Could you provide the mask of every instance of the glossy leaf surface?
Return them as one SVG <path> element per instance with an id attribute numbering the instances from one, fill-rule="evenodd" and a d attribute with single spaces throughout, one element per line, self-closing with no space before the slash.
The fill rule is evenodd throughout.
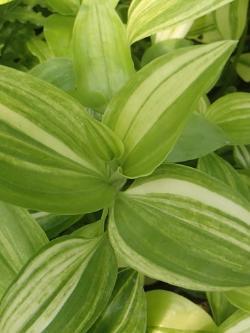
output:
<path id="1" fill-rule="evenodd" d="M 234 47 L 234 42 L 226 41 L 203 46 L 195 46 L 177 50 L 155 60 L 134 75 L 128 83 L 112 100 L 108 107 L 104 116 L 104 122 L 118 135 L 125 145 L 125 153 L 123 157 L 123 172 L 128 178 L 133 178 L 151 173 L 167 156 L 180 136 L 189 116 L 198 102 L 199 98 L 206 93 L 217 78 L 230 53 Z"/>
<path id="2" fill-rule="evenodd" d="M 248 202 L 227 186 L 204 173 L 188 167 L 175 165 L 166 165 L 158 169 L 155 175 L 139 180 L 125 192 L 120 194 L 116 200 L 110 219 L 109 231 L 112 244 L 117 252 L 130 266 L 148 276 L 176 285 L 195 290 L 221 291 L 240 286 L 247 286 L 249 282 L 249 245 L 250 229 L 249 220 L 250 214 Z"/>

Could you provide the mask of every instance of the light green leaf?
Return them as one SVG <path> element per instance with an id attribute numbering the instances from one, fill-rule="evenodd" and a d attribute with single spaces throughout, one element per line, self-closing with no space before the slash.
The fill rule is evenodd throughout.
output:
<path id="1" fill-rule="evenodd" d="M 81 0 L 45 0 L 48 5 L 52 8 L 52 10 L 63 15 L 72 15 L 76 14 L 80 6 Z"/>
<path id="2" fill-rule="evenodd" d="M 245 287 L 247 288 L 240 288 L 231 290 L 225 293 L 225 295 L 232 304 L 243 311 L 250 312 L 250 287 Z"/>
<path id="3" fill-rule="evenodd" d="M 207 46 L 195 46 L 179 49 L 157 59 L 135 74 L 125 87 L 113 98 L 104 115 L 104 122 L 118 135 L 125 145 L 125 153 L 123 157 L 123 174 L 130 178 L 133 178 L 151 173 L 168 155 L 180 136 L 189 116 L 196 106 L 201 96 L 205 94 L 217 78 L 234 46 L 234 42 L 228 41 L 211 44 Z"/>
<path id="4" fill-rule="evenodd" d="M 37 212 L 39 213 L 34 213 L 33 216 L 50 239 L 54 238 L 64 231 L 66 230 L 73 225 L 78 222 L 82 215 L 57 215 L 44 212 Z"/>
<path id="5" fill-rule="evenodd" d="M 52 58 L 43 63 L 40 64 L 34 67 L 29 73 L 33 75 L 52 84 L 61 89 L 67 92 L 74 91 L 76 86 L 75 81 L 75 77 L 72 60 L 64 58 Z"/>
<path id="6" fill-rule="evenodd" d="M 114 205 L 110 218 L 109 231 L 112 244 L 117 252 L 131 267 L 148 276 L 175 285 L 194 290 L 221 291 L 236 287 L 249 286 L 250 272 L 249 257 L 250 249 L 249 243 L 250 231 L 250 216 L 249 203 L 242 197 L 221 182 L 217 182 L 210 176 L 195 169 L 178 165 L 166 165 L 158 169 L 155 175 L 137 181 L 125 192 L 119 194 Z"/>
<path id="7" fill-rule="evenodd" d="M 180 39 L 185 37 L 193 24 L 193 20 L 192 20 L 179 24 L 178 24 L 170 28 L 168 28 L 164 30 L 157 33 L 156 34 L 153 38 L 154 42 L 157 43 L 163 41 L 174 39 Z"/>
<path id="8" fill-rule="evenodd" d="M 234 1 L 218 9 L 215 13 L 215 18 L 217 27 L 220 33 L 224 39 L 240 39 L 246 24 L 247 19 L 248 5 L 249 0 L 234 0 Z"/>
<path id="9" fill-rule="evenodd" d="M 205 155 L 214 151 L 224 146 L 229 143 L 229 142 L 222 130 L 217 126 L 206 120 L 204 116 L 197 113 L 193 113 L 190 118 L 185 127 L 182 134 L 173 149 L 170 153 L 167 159 L 168 162 L 174 162 L 185 161 L 195 159 Z"/>
<path id="10" fill-rule="evenodd" d="M 232 305 L 229 302 L 224 294 L 225 293 L 215 292 L 208 292 L 207 295 L 208 300 L 213 316 L 214 319 L 217 325 L 218 325 L 225 321 L 232 313 L 236 311 L 236 308 Z"/>
<path id="11" fill-rule="evenodd" d="M 206 113 L 207 119 L 221 127 L 228 137 L 230 141 L 234 144 L 239 145 L 250 144 L 250 130 L 249 132 L 250 124 L 250 93 L 236 92 L 222 97 L 214 102 L 208 109 Z"/>
<path id="12" fill-rule="evenodd" d="M 237 164 L 242 168 L 246 169 L 250 169 L 250 147 L 242 145 L 243 146 L 235 146 L 234 149 L 234 158 Z"/>
<path id="13" fill-rule="evenodd" d="M 14 0 L 0 0 L 0 5 L 2 5 L 10 2 Z"/>
<path id="14" fill-rule="evenodd" d="M 240 56 L 236 66 L 236 69 L 239 76 L 246 82 L 250 82 L 250 53 L 245 53 Z"/>
<path id="15" fill-rule="evenodd" d="M 75 17 L 66 17 L 58 14 L 54 14 L 49 16 L 46 20 L 44 26 L 44 34 L 50 48 L 53 54 L 57 57 L 61 57 L 72 58 L 72 36 Z"/>
<path id="16" fill-rule="evenodd" d="M 90 238 L 94 238 L 102 235 L 104 231 L 104 224 L 102 220 L 99 220 L 99 221 L 86 225 L 78 229 L 72 233 L 72 236 L 77 237 Z"/>
<path id="17" fill-rule="evenodd" d="M 243 181 L 240 176 L 234 168 L 227 162 L 216 154 L 210 154 L 200 159 L 198 163 L 198 168 L 202 171 L 209 174 L 210 176 L 214 177 L 223 182 L 230 187 L 236 191 L 237 191 L 246 198 L 250 198 L 250 194 L 247 185 Z"/>
<path id="18" fill-rule="evenodd" d="M 87 106 L 94 108 L 104 108 L 111 98 L 127 81 L 134 72 L 134 69 L 126 34 L 125 28 L 114 8 L 110 5 L 110 1 L 88 0 L 84 0 L 76 19 L 74 27 L 73 38 L 74 63 L 77 82 L 77 87 L 82 103 Z"/>
<path id="19" fill-rule="evenodd" d="M 240 311 L 238 311 L 230 317 L 220 326 L 219 331 L 218 333 L 249 333 L 250 329 L 250 317 L 249 313 L 247 313 Z"/>
<path id="20" fill-rule="evenodd" d="M 157 329 L 174 329 L 178 331 L 180 330 L 187 331 L 187 333 L 191 332 L 210 331 L 214 331 L 216 326 L 210 316 L 200 307 L 184 297 L 172 292 L 160 290 L 154 290 L 146 293 L 147 301 L 148 323 L 149 330 L 152 329 L 152 333 L 154 332 L 158 332 Z M 172 330 L 166 330 L 166 332 L 172 332 Z"/>
<path id="21" fill-rule="evenodd" d="M 119 272 L 117 281 L 111 298 L 107 307 L 94 326 L 90 329 L 88 333 L 122 333 L 126 332 L 133 333 L 145 333 L 146 327 L 146 301 L 143 289 L 143 277 L 138 273 L 130 269 L 124 269 Z"/>
<path id="22" fill-rule="evenodd" d="M 25 264 L 39 251 L 39 249 L 49 242 L 44 232 L 26 210 L 4 203 L 0 202 L 0 299 L 4 293 L 16 277 Z"/>
<path id="23" fill-rule="evenodd" d="M 112 170 L 115 166 L 114 159 L 119 158 L 122 152 L 122 145 L 112 132 L 102 124 L 92 119 L 78 102 L 62 91 L 51 85 L 30 75 L 2 66 L 0 70 L 0 118 L 1 122 L 0 133 L 0 198 L 17 205 L 48 212 L 63 214 L 75 214 L 96 211 L 110 204 L 116 192 L 119 180 L 115 179 L 116 186 L 112 185 Z"/>
<path id="24" fill-rule="evenodd" d="M 5 295 L 0 305 L 0 332 L 13 332 L 17 333 L 26 332 L 34 332 L 38 333 L 42 332 L 51 333 L 86 332 L 92 325 L 104 309 L 111 295 L 115 282 L 117 270 L 115 257 L 106 237 L 104 238 L 97 238 L 90 240 L 65 238 L 65 239 L 54 241 L 42 251 L 27 265 L 18 278 Z"/>
<path id="25" fill-rule="evenodd" d="M 46 62 L 49 59 L 54 57 L 54 55 L 52 51 L 49 47 L 47 43 L 39 37 L 33 37 L 27 42 L 27 46 L 30 52 L 38 59 L 40 63 Z"/>
<path id="26" fill-rule="evenodd" d="M 186 22 L 192 20 L 196 19 L 218 8 L 231 2 L 233 0 L 192 0 L 186 1 L 174 0 L 170 1 L 156 0 L 133 0 L 129 9 L 128 32 L 129 39 L 131 43 L 151 35 L 157 32 Z"/>

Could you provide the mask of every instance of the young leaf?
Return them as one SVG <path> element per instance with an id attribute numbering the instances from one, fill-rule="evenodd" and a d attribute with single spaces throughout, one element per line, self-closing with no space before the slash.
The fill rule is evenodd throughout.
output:
<path id="1" fill-rule="evenodd" d="M 102 312 L 110 297 L 115 283 L 117 268 L 113 251 L 106 238 L 96 238 L 91 240 L 77 239 L 64 239 L 53 242 L 39 253 L 25 268 L 5 295 L 0 305 L 0 332 L 13 332 L 17 333 L 26 332 L 34 332 L 38 333 L 43 332 L 51 333 L 58 332 L 64 333 L 73 332 L 79 332 L 83 333 L 87 331 Z"/>
<path id="2" fill-rule="evenodd" d="M 148 323 L 149 332 L 151 333 L 157 332 L 157 328 L 159 329 L 163 328 L 167 329 L 171 329 L 183 332 L 185 331 L 190 332 L 198 332 L 203 331 L 210 332 L 215 330 L 216 326 L 209 315 L 200 307 L 184 297 L 172 292 L 160 290 L 154 290 L 146 293 L 147 301 Z M 166 331 L 167 332 L 173 332 L 171 331 Z"/>
<path id="3" fill-rule="evenodd" d="M 134 178 L 151 173 L 167 156 L 180 136 L 189 116 L 198 102 L 200 97 L 207 92 L 217 78 L 234 46 L 234 41 L 225 41 L 203 46 L 196 46 L 179 49 L 157 59 L 135 74 L 125 87 L 113 98 L 104 115 L 104 121 L 121 139 L 125 146 L 125 153 L 123 157 L 123 174 L 130 178 Z"/>
<path id="4" fill-rule="evenodd" d="M 57 215 L 44 212 L 37 212 L 39 213 L 34 213 L 33 216 L 36 220 L 40 226 L 46 233 L 49 238 L 52 239 L 58 236 L 64 231 L 76 223 L 81 219 L 82 215 Z"/>
<path id="5" fill-rule="evenodd" d="M 45 0 L 46 2 L 52 9 L 53 10 L 63 15 L 72 15 L 76 14 L 80 6 L 81 0 Z"/>
<path id="6" fill-rule="evenodd" d="M 0 202 L 0 280 L 0 299 L 4 293 L 16 277 L 25 264 L 39 251 L 39 249 L 49 242 L 44 232 L 26 210 L 4 203 Z"/>
<path id="7" fill-rule="evenodd" d="M 216 24 L 219 31 L 223 38 L 224 39 L 240 39 L 246 24 L 247 19 L 248 5 L 249 0 L 234 0 L 234 1 L 216 10 L 215 15 Z"/>
<path id="8" fill-rule="evenodd" d="M 239 76 L 246 82 L 250 82 L 250 53 L 245 53 L 240 56 L 236 66 L 236 69 Z"/>
<path id="9" fill-rule="evenodd" d="M 236 308 L 230 303 L 229 302 L 224 294 L 225 293 L 215 292 L 208 292 L 207 295 L 208 300 L 213 316 L 214 319 L 217 325 L 219 325 L 227 319 L 230 315 L 236 311 Z"/>
<path id="10" fill-rule="evenodd" d="M 72 58 L 72 36 L 75 17 L 66 17 L 58 14 L 54 14 L 49 16 L 46 20 L 44 26 L 44 34 L 50 48 L 53 54 L 57 57 L 61 57 Z"/>
<path id="11" fill-rule="evenodd" d="M 110 130 L 100 123 L 91 118 L 78 102 L 55 87 L 30 75 L 2 66 L 0 72 L 0 198 L 14 204 L 42 211 L 63 214 L 75 214 L 96 211 L 110 204 L 116 191 L 111 179 L 111 169 L 115 167 L 110 164 L 111 160 L 119 157 L 122 152 L 122 145 Z"/>
<path id="12" fill-rule="evenodd" d="M 188 167 L 175 165 L 165 165 L 153 175 L 145 179 L 141 179 L 125 192 L 119 194 L 114 205 L 110 218 L 109 231 L 112 244 L 119 255 L 132 267 L 147 276 L 190 289 L 212 291 L 221 291 L 236 287 L 249 285 L 250 272 L 249 259 L 250 248 L 249 244 L 250 230 L 249 220 L 250 218 L 249 203 L 234 190 L 204 173 Z"/>
<path id="13" fill-rule="evenodd" d="M 224 146 L 229 143 L 229 142 L 224 133 L 219 127 L 206 120 L 204 116 L 197 113 L 193 113 L 187 123 L 181 135 L 173 149 L 167 158 L 167 162 L 177 162 L 190 160 L 198 158 L 214 151 Z"/>
<path id="14" fill-rule="evenodd" d="M 231 304 L 232 304 L 238 308 L 247 312 L 250 312 L 250 287 L 245 287 L 247 288 L 240 288 L 231 290 L 225 293 L 225 295 Z"/>
<path id="15" fill-rule="evenodd" d="M 250 317 L 249 313 L 247 313 L 240 311 L 238 311 L 235 313 L 230 317 L 221 325 L 219 329 L 219 333 L 248 333 L 250 330 Z"/>
<path id="16" fill-rule="evenodd" d="M 117 281 L 111 298 L 107 307 L 96 323 L 87 333 L 101 333 L 105 332 L 112 333 L 122 333 L 126 332 L 133 333 L 145 333 L 146 327 L 146 301 L 143 289 L 143 277 L 138 273 L 130 269 L 124 269 L 119 272 Z"/>
<path id="17" fill-rule="evenodd" d="M 232 93 L 222 97 L 213 103 L 208 109 L 206 113 L 207 119 L 221 127 L 228 137 L 231 143 L 238 145 L 250 144 L 250 130 L 249 132 L 250 124 L 250 93 L 236 92 L 237 93 Z"/>
<path id="18" fill-rule="evenodd" d="M 237 191 L 246 198 L 250 198 L 250 194 L 247 185 L 243 181 L 240 176 L 234 168 L 227 162 L 216 154 L 210 154 L 200 159 L 198 164 L 198 168 L 202 171 L 209 174 L 211 176 L 216 178 L 232 188 Z"/>
<path id="19" fill-rule="evenodd" d="M 115 10 L 109 1 L 89 0 L 83 0 L 82 5 L 77 16 L 74 27 L 73 38 L 73 47 L 75 71 L 79 96 L 84 105 L 94 108 L 104 108 L 111 98 L 127 81 L 134 72 L 134 69 L 126 34 L 124 26 Z"/>
<path id="20" fill-rule="evenodd" d="M 159 31 L 196 19 L 220 7 L 229 3 L 234 0 L 192 0 L 186 1 L 174 0 L 170 1 L 156 0 L 133 0 L 129 8 L 128 31 L 129 39 L 131 43 L 151 35 Z"/>

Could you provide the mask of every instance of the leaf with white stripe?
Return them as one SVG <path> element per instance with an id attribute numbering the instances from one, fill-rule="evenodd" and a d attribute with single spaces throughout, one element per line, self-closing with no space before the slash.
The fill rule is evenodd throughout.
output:
<path id="1" fill-rule="evenodd" d="M 64 92 L 49 84 L 30 75 L 2 66 L 0 70 L 0 199 L 22 206 L 42 211 L 64 214 L 74 214 L 95 211 L 109 205 L 117 190 L 112 184 L 112 170 L 115 166 L 114 160 L 122 154 L 122 145 L 118 138 L 104 125 L 92 119 L 79 103 Z"/>
<path id="2" fill-rule="evenodd" d="M 220 33 L 224 39 L 240 39 L 245 27 L 247 21 L 248 5 L 249 0 L 234 0 L 234 1 L 216 10 L 215 15 L 215 19 L 217 27 Z"/>
<path id="3" fill-rule="evenodd" d="M 236 146 L 235 145 L 233 155 L 234 153 L 234 158 L 239 167 L 245 169 L 250 169 L 250 146 L 246 146 L 242 145 L 240 146 Z"/>
<path id="4" fill-rule="evenodd" d="M 0 332 L 6 332 L 24 333 L 22 332 L 51 333 L 86 332 L 92 325 L 104 309 L 111 295 L 116 280 L 117 268 L 115 257 L 106 237 L 89 240 L 77 238 L 72 239 L 66 238 L 52 242 L 38 254 L 35 258 L 31 260 L 5 295 L 0 305 Z"/>
<path id="5" fill-rule="evenodd" d="M 134 72 L 134 65 L 132 60 L 125 27 L 117 13 L 111 4 L 110 0 L 84 0 L 79 11 L 75 21 L 73 33 L 73 57 L 79 97 L 84 105 L 89 107 L 98 109 L 103 112 L 107 104 L 116 92 L 120 90 Z"/>
<path id="6" fill-rule="evenodd" d="M 29 213 L 24 209 L 0 202 L 0 299 L 23 267 L 42 247 L 48 243 L 48 239 L 43 231 Z"/>
<path id="7" fill-rule="evenodd" d="M 127 176 L 133 178 L 151 173 L 167 156 L 180 136 L 189 116 L 196 106 L 201 96 L 205 94 L 213 85 L 234 47 L 235 43 L 231 41 L 224 41 L 204 46 L 195 46 L 179 49 L 157 59 L 135 74 L 131 80 L 112 100 L 108 106 L 104 116 L 104 122 L 118 135 L 125 145 L 125 153 L 122 158 L 123 166 L 123 173 Z"/>
<path id="8" fill-rule="evenodd" d="M 208 109 L 206 113 L 206 118 L 221 127 L 228 137 L 232 144 L 241 145 L 250 144 L 250 130 L 249 132 L 250 124 L 250 93 L 236 92 L 237 93 L 232 93 L 222 97 L 213 103 Z"/>
<path id="9" fill-rule="evenodd" d="M 237 311 L 237 312 L 227 319 L 219 328 L 219 329 L 218 333 L 249 333 L 250 329 L 250 317 L 249 313 L 246 313 L 241 311 Z"/>
<path id="10" fill-rule="evenodd" d="M 129 8 L 128 33 L 129 39 L 131 43 L 151 35 L 162 30 L 196 19 L 215 10 L 220 7 L 234 1 L 232 0 L 187 0 L 189 1 L 181 0 L 133 0 Z"/>
<path id="11" fill-rule="evenodd" d="M 198 170 L 178 165 L 164 165 L 154 175 L 137 181 L 126 191 L 119 194 L 112 209 L 109 226 L 109 232 L 112 244 L 118 254 L 129 266 L 150 277 L 189 289 L 212 291 L 222 291 L 235 287 L 248 286 L 250 278 L 250 216 L 249 203 L 237 193 L 221 182 L 216 182 L 214 178 Z"/>
<path id="12" fill-rule="evenodd" d="M 101 333 L 105 332 L 112 333 L 122 333 L 126 332 L 133 333 L 145 333 L 146 327 L 146 303 L 145 294 L 143 288 L 143 277 L 138 273 L 130 269 L 124 269 L 119 272 L 117 281 L 111 298 L 107 307 L 96 323 L 87 333 Z"/>
<path id="13" fill-rule="evenodd" d="M 250 312 L 250 287 L 245 287 L 247 288 L 240 288 L 231 290 L 225 293 L 226 296 L 230 302 L 231 303 L 238 308 L 244 311 L 249 312 Z"/>
<path id="14" fill-rule="evenodd" d="M 148 323 L 148 329 L 150 333 L 156 333 L 163 328 L 163 332 L 188 332 L 186 333 L 195 332 L 214 332 L 216 326 L 210 316 L 200 307 L 182 296 L 172 292 L 163 290 L 155 290 L 146 293 L 147 301 Z"/>
<path id="15" fill-rule="evenodd" d="M 209 174 L 210 176 L 214 177 L 223 182 L 245 197 L 250 199 L 250 194 L 247 186 L 240 176 L 238 172 L 227 162 L 222 158 L 215 154 L 211 154 L 201 158 L 198 163 L 198 168 L 202 171 Z"/>

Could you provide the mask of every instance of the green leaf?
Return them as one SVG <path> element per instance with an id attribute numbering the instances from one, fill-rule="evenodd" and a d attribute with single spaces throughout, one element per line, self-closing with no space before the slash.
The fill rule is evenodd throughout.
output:
<path id="1" fill-rule="evenodd" d="M 241 146 L 235 146 L 234 149 L 234 158 L 237 164 L 242 168 L 246 169 L 250 169 L 250 147 L 248 147 L 243 145 Z"/>
<path id="2" fill-rule="evenodd" d="M 0 280 L 0 300 L 4 293 L 16 277 L 22 268 L 44 245 L 48 243 L 48 240 L 45 234 L 39 226 L 26 210 L 4 203 L 0 202 Z"/>
<path id="3" fill-rule="evenodd" d="M 104 309 L 110 297 L 115 283 L 117 268 L 113 251 L 106 237 L 89 240 L 67 238 L 53 242 L 39 253 L 24 269 L 18 278 L 5 295 L 0 305 L 0 332 L 13 332 L 18 333 L 31 331 L 38 333 L 42 332 L 51 333 L 86 332 L 92 325 Z"/>
<path id="4" fill-rule="evenodd" d="M 217 126 L 206 120 L 204 116 L 197 113 L 193 113 L 187 123 L 181 135 L 173 149 L 170 153 L 167 159 L 168 162 L 174 162 L 185 161 L 195 159 L 205 155 L 214 151 L 224 146 L 229 143 L 225 135 L 221 129 Z"/>
<path id="5" fill-rule="evenodd" d="M 123 164 L 123 174 L 130 178 L 150 174 L 168 155 L 180 136 L 189 116 L 196 106 L 201 96 L 205 94 L 217 78 L 234 46 L 234 42 L 228 41 L 211 44 L 207 46 L 195 46 L 179 49 L 157 59 L 135 74 L 125 87 L 113 98 L 104 115 L 104 122 L 118 135 L 125 145 L 125 153 L 122 160 Z"/>
<path id="6" fill-rule="evenodd" d="M 246 82 L 250 82 L 250 53 L 243 53 L 239 58 L 236 67 L 237 72 L 240 77 Z"/>
<path id="7" fill-rule="evenodd" d="M 224 294 L 225 293 L 215 292 L 208 292 L 207 295 L 208 300 L 213 316 L 214 319 L 217 325 L 218 325 L 225 321 L 230 315 L 236 311 L 236 308 L 232 305 L 229 302 Z"/>
<path id="8" fill-rule="evenodd" d="M 148 323 L 149 332 L 158 332 L 157 329 L 174 329 L 178 332 L 180 330 L 187 331 L 187 333 L 192 332 L 209 331 L 213 331 L 216 327 L 210 316 L 200 307 L 184 297 L 172 292 L 160 290 L 154 290 L 146 293 L 147 301 Z M 166 330 L 166 332 L 172 332 L 172 330 Z"/>
<path id="9" fill-rule="evenodd" d="M 248 333 L 250 330 L 250 315 L 241 311 L 238 311 L 230 317 L 221 325 L 219 329 L 219 333 Z"/>
<path id="10" fill-rule="evenodd" d="M 31 72 L 29 73 L 33 75 L 52 84 L 61 89 L 67 92 L 74 91 L 76 86 L 75 81 L 75 77 L 72 60 L 64 58 L 52 58 L 43 63 L 40 64 L 32 68 Z"/>
<path id="11" fill-rule="evenodd" d="M 221 181 L 236 191 L 237 191 L 246 198 L 250 198 L 250 194 L 247 185 L 243 181 L 240 176 L 234 168 L 227 162 L 216 154 L 211 154 L 204 157 L 199 160 L 198 167 L 200 170 Z"/>
<path id="12" fill-rule="evenodd" d="M 88 0 L 84 0 L 76 19 L 74 27 L 73 38 L 74 63 L 77 82 L 77 87 L 82 103 L 87 106 L 94 108 L 104 108 L 114 94 L 124 85 L 134 72 L 134 68 L 127 39 L 125 28 L 114 8 L 110 5 L 110 1 Z"/>
<path id="13" fill-rule="evenodd" d="M 245 287 L 247 288 L 240 288 L 231 290 L 225 293 L 225 295 L 231 304 L 232 304 L 243 311 L 250 312 L 250 287 Z"/>
<path id="14" fill-rule="evenodd" d="M 167 1 L 157 0 L 133 0 L 129 9 L 128 32 L 129 39 L 131 43 L 151 35 L 157 32 L 186 22 L 192 20 L 196 19 L 220 7 L 229 3 L 234 0 L 199 0 L 197 3 L 197 0 L 182 1 L 178 0 Z"/>
<path id="15" fill-rule="evenodd" d="M 32 55 L 33 55 L 38 59 L 40 63 L 46 62 L 49 59 L 54 57 L 54 55 L 52 52 L 52 50 L 50 50 L 47 43 L 39 37 L 36 36 L 29 39 L 28 43 L 27 41 L 27 46 Z"/>
<path id="16" fill-rule="evenodd" d="M 57 57 L 61 57 L 72 58 L 72 36 L 75 17 L 66 17 L 58 14 L 54 14 L 49 16 L 46 20 L 44 26 L 44 34 L 50 48 L 53 54 Z"/>
<path id="17" fill-rule="evenodd" d="M 250 93 L 236 92 L 222 97 L 214 102 L 208 109 L 206 113 L 207 119 L 221 127 L 228 137 L 231 143 L 238 145 L 250 144 L 250 130 L 249 132 L 250 124 Z"/>
<path id="18" fill-rule="evenodd" d="M 215 19 L 217 27 L 221 35 L 225 39 L 240 39 L 246 24 L 247 20 L 248 4 L 249 0 L 234 0 L 234 1 L 218 9 L 215 13 Z"/>
<path id="19" fill-rule="evenodd" d="M 104 231 L 104 224 L 102 220 L 99 220 L 99 221 L 86 225 L 78 229 L 72 233 L 72 236 L 77 237 L 90 238 L 94 238 L 102 235 Z"/>
<path id="20" fill-rule="evenodd" d="M 53 10 L 63 15 L 72 15 L 76 14 L 80 6 L 81 0 L 45 0 L 46 2 L 52 9 Z"/>
<path id="21" fill-rule="evenodd" d="M 57 215 L 44 212 L 37 212 L 39 213 L 34 213 L 33 216 L 50 239 L 54 238 L 67 229 L 76 223 L 81 219 L 82 215 Z"/>
<path id="22" fill-rule="evenodd" d="M 2 5 L 10 2 L 14 0 L 0 0 L 0 5 Z"/>
<path id="23" fill-rule="evenodd" d="M 30 75 L 2 66 L 0 72 L 0 198 L 17 205 L 48 212 L 63 214 L 75 214 L 96 211 L 111 204 L 118 185 L 112 185 L 112 170 L 115 158 L 119 158 L 122 152 L 122 146 L 120 142 L 110 130 L 100 123 L 92 119 L 79 103 L 68 95 L 55 87 Z"/>
<path id="24" fill-rule="evenodd" d="M 157 171 L 155 175 L 139 180 L 125 192 L 119 194 L 115 202 L 110 218 L 109 231 L 112 244 L 117 252 L 131 267 L 148 276 L 172 284 L 195 290 L 218 291 L 227 290 L 234 287 L 248 286 L 250 276 L 249 255 L 250 249 L 249 245 L 250 229 L 249 221 L 250 217 L 249 203 L 227 186 L 204 173 L 188 167 L 175 165 L 165 165 Z"/>
<path id="25" fill-rule="evenodd" d="M 143 277 L 138 273 L 130 269 L 124 269 L 119 272 L 117 281 L 111 298 L 107 307 L 96 323 L 87 333 L 102 333 L 106 332 L 111 333 L 122 333 L 126 332 L 133 333 L 145 333 L 146 327 L 146 301 L 143 289 Z"/>

